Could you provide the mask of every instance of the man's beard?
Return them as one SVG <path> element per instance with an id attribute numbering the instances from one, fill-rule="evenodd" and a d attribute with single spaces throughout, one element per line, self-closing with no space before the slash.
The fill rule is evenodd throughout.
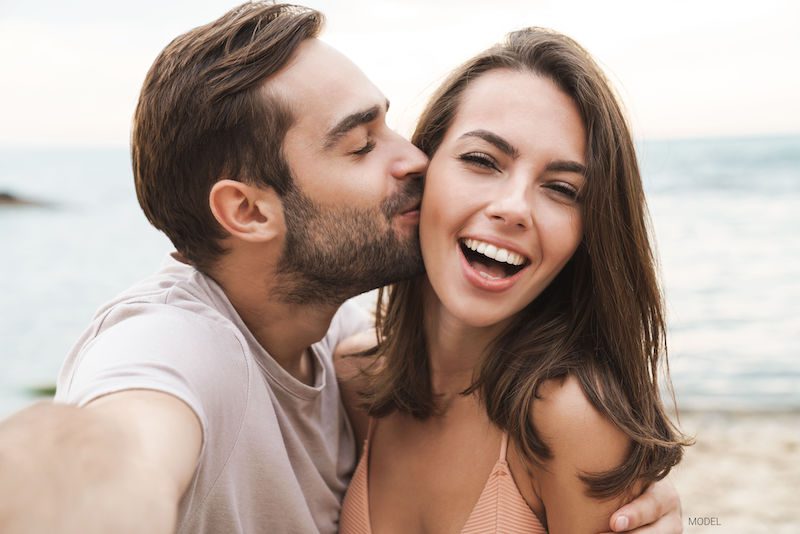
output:
<path id="1" fill-rule="evenodd" d="M 316 204 L 293 184 L 283 199 L 286 234 L 285 246 L 279 264 L 277 293 L 283 301 L 295 304 L 326 304 L 339 305 L 347 299 L 370 290 L 423 273 L 423 267 L 417 229 L 411 229 L 406 236 L 399 235 L 390 225 L 393 218 L 420 200 L 422 192 L 422 178 L 407 179 L 405 188 L 383 202 L 379 208 L 326 207 Z"/>

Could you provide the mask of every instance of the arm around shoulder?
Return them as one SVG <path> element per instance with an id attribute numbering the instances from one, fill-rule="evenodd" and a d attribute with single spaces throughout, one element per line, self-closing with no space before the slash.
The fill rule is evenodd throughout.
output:
<path id="1" fill-rule="evenodd" d="M 202 441 L 201 425 L 191 409 L 176 397 L 155 391 L 131 390 L 101 397 L 84 407 L 39 403 L 0 422 L 0 522 L 4 533 L 13 534 L 25 532 L 102 533 L 174 532 L 178 503 L 194 472 Z"/>
<path id="2" fill-rule="evenodd" d="M 629 496 L 624 495 L 605 500 L 596 499 L 589 495 L 587 484 L 581 479 L 581 475 L 602 473 L 618 467 L 623 463 L 629 451 L 631 443 L 628 436 L 594 408 L 584 393 L 576 377 L 569 376 L 562 380 L 551 380 L 542 385 L 539 392 L 541 398 L 534 402 L 531 415 L 538 432 L 551 449 L 552 457 L 541 466 L 534 466 L 532 470 L 546 511 L 548 530 L 551 534 L 568 533 L 595 533 L 607 530 L 611 514 L 621 506 Z"/>

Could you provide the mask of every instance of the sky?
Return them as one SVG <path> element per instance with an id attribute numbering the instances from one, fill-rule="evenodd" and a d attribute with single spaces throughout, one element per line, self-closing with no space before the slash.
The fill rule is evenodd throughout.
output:
<path id="1" fill-rule="evenodd" d="M 706 0 L 655 2 L 644 0 L 502 0 L 491 2 L 472 0 L 354 0 L 308 1 L 304 4 L 324 11 L 328 21 L 322 38 L 348 55 L 384 92 L 392 102 L 389 124 L 408 136 L 426 100 L 449 70 L 502 38 L 505 33 L 524 26 L 545 26 L 568 34 L 587 48 L 602 66 L 622 98 L 636 137 L 648 139 L 800 134 L 800 30 L 800 3 L 792 0 Z M 238 3 L 213 0 L 113 2 L 94 0 L 0 0 L 0 146 L 127 146 L 131 119 L 143 78 L 158 53 L 174 37 L 198 25 L 209 22 Z"/>

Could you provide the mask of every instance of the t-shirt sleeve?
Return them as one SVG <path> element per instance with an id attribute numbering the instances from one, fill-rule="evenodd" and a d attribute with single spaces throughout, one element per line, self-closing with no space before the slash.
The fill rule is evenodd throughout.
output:
<path id="1" fill-rule="evenodd" d="M 210 427 L 216 427 L 218 422 L 209 419 L 228 419 L 228 423 L 238 420 L 246 402 L 247 369 L 241 344 L 235 334 L 205 318 L 165 307 L 161 311 L 157 307 L 128 317 L 100 331 L 70 363 L 70 371 L 59 385 L 56 401 L 84 405 L 102 396 L 126 390 L 141 389 L 160 391 L 174 396 L 186 403 L 196 414 L 202 425 L 204 441 Z M 239 388 L 229 388 L 230 383 L 243 385 Z M 236 394 L 243 396 L 237 403 Z"/>
<path id="2" fill-rule="evenodd" d="M 374 320 L 372 314 L 361 304 L 351 299 L 343 304 L 337 313 L 333 321 L 334 331 L 336 338 L 334 346 L 339 342 L 363 331 L 374 328 Z"/>
<path id="3" fill-rule="evenodd" d="M 363 304 L 359 304 L 355 299 L 351 299 L 343 304 L 334 316 L 329 329 L 319 346 L 323 348 L 323 352 L 331 356 L 335 349 L 340 342 L 358 333 L 374 328 L 374 320 L 372 315 Z"/>

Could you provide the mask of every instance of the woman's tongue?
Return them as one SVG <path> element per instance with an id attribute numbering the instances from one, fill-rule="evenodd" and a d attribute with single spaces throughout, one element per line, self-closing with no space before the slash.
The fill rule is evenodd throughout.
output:
<path id="1" fill-rule="evenodd" d="M 485 277 L 496 279 L 507 277 L 507 272 L 501 264 L 488 258 L 485 259 L 475 259 L 470 261 L 469 263 L 472 268 L 477 271 Z"/>

